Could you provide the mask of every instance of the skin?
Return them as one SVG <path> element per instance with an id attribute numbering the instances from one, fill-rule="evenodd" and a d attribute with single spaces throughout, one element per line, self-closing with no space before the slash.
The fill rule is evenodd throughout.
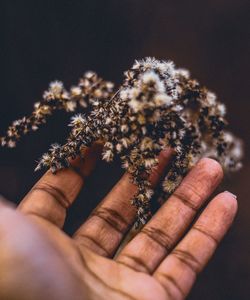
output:
<path id="1" fill-rule="evenodd" d="M 150 300 L 183 299 L 187 296 L 197 277 L 209 260 L 232 223 L 237 210 L 237 201 L 229 191 L 219 194 L 208 203 L 206 201 L 221 181 L 223 174 L 221 167 L 216 161 L 206 158 L 201 160 L 189 173 L 176 191 L 138 234 L 115 255 L 123 238 L 131 227 L 135 218 L 135 210 L 131 205 L 129 200 L 136 191 L 136 187 L 130 182 L 128 174 L 124 175 L 72 237 L 65 234 L 62 229 L 65 220 L 67 208 L 71 205 L 84 185 L 86 177 L 91 173 L 100 155 L 101 147 L 97 145 L 86 151 L 86 158 L 83 162 L 79 158 L 72 162 L 72 168 L 60 171 L 55 176 L 48 171 L 35 185 L 16 209 L 4 202 L 0 201 L 0 299 L 12 300 L 47 299 L 111 299 Z M 171 151 L 167 150 L 160 153 L 158 169 L 152 172 L 150 179 L 153 189 L 157 184 L 171 157 Z M 200 207 L 204 208 L 200 215 Z"/>

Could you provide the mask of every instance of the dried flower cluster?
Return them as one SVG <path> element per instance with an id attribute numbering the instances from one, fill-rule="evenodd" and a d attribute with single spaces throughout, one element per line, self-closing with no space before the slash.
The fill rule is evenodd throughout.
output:
<path id="1" fill-rule="evenodd" d="M 55 82 L 50 85 L 50 89 L 44 94 L 44 101 L 35 105 L 35 110 L 31 117 L 17 121 L 9 128 L 7 137 L 2 138 L 2 143 L 12 147 L 22 134 L 32 130 L 45 121 L 46 116 L 56 109 L 75 110 L 76 106 L 88 107 L 88 111 L 84 114 L 78 114 L 73 117 L 70 124 L 72 128 L 69 137 L 64 145 L 53 144 L 47 153 L 43 155 L 36 169 L 43 167 L 48 167 L 54 172 L 69 165 L 69 159 L 82 154 L 85 147 L 89 147 L 96 141 L 103 141 L 103 159 L 109 162 L 116 156 L 120 157 L 123 166 L 131 175 L 131 179 L 138 187 L 138 191 L 131 201 L 137 209 L 137 220 L 135 226 L 146 223 L 151 214 L 150 203 L 153 193 L 148 180 L 148 176 L 152 169 L 157 166 L 159 152 L 168 147 L 174 149 L 174 155 L 169 169 L 158 192 L 159 201 L 166 199 L 176 189 L 183 177 L 194 163 L 202 157 L 206 156 L 215 158 L 221 163 L 225 170 L 237 170 L 241 167 L 242 149 L 241 141 L 225 130 L 226 122 L 224 118 L 226 111 L 224 104 L 217 101 L 216 95 L 200 85 L 196 80 L 191 79 L 188 70 L 177 69 L 171 61 L 160 61 L 153 58 L 147 58 L 144 60 L 136 61 L 130 70 L 125 73 L 125 80 L 116 93 L 113 93 L 113 84 L 99 79 L 95 73 L 87 73 L 80 81 L 79 86 L 71 88 L 70 93 L 66 92 L 60 82 Z"/>
<path id="2" fill-rule="evenodd" d="M 47 117 L 57 110 L 64 110 L 68 112 L 72 112 L 79 108 L 86 108 L 93 102 L 103 99 L 109 99 L 113 93 L 113 83 L 104 81 L 102 78 L 98 77 L 96 73 L 92 72 L 86 72 L 79 82 L 77 86 L 72 86 L 69 92 L 64 87 L 62 82 L 58 81 L 51 82 L 48 90 L 45 91 L 43 95 L 43 100 L 34 104 L 34 109 L 31 115 L 15 121 L 8 128 L 6 137 L 0 137 L 0 144 L 11 148 L 15 147 L 17 142 L 21 137 L 23 135 L 31 131 L 36 131 L 42 123 L 46 123 Z"/>

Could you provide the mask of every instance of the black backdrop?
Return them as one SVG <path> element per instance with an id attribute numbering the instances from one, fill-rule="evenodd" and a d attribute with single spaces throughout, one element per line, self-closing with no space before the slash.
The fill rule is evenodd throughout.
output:
<path id="1" fill-rule="evenodd" d="M 189 298 L 194 299 L 250 299 L 250 219 L 249 178 L 250 162 L 247 152 L 249 148 L 250 126 L 249 72 L 250 68 L 249 56 L 250 52 L 250 3 L 246 0 L 174 1 L 152 0 L 137 0 L 45 1 L 17 1 L 1 0 L 0 5 L 2 16 L 0 58 L 1 72 L 0 117 L 1 133 L 12 120 L 30 112 L 34 101 L 39 99 L 50 81 L 56 79 L 63 80 L 67 86 L 76 82 L 85 70 L 92 69 L 98 72 L 103 77 L 119 83 L 122 79 L 122 72 L 130 66 L 135 58 L 150 56 L 173 59 L 177 65 L 190 69 L 193 75 L 217 93 L 222 100 L 227 104 L 229 121 L 234 132 L 245 140 L 246 150 L 245 167 L 241 172 L 226 180 L 223 187 L 230 190 L 238 195 L 240 209 L 235 225 L 223 242 L 208 268 L 203 272 Z M 17 204 L 41 174 L 34 174 L 35 160 L 47 149 L 51 142 L 63 141 L 68 131 L 66 125 L 70 117 L 63 113 L 58 113 L 37 133 L 24 138 L 17 148 L 12 150 L 0 149 L 0 194 Z M 95 205 L 122 174 L 117 162 L 111 166 L 101 163 L 89 181 L 88 187 L 83 191 L 70 211 L 66 227 L 67 232 L 72 233 L 81 223 Z"/>

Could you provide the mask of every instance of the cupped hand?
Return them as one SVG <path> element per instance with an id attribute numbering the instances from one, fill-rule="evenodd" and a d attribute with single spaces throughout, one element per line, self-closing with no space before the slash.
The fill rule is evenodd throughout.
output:
<path id="1" fill-rule="evenodd" d="M 63 170 L 54 175 L 49 171 L 39 180 L 23 200 L 16 210 L 4 202 L 0 202 L 0 299 L 7 300 L 74 299 L 108 299 L 151 300 L 184 299 L 192 287 L 198 275 L 207 263 L 230 226 L 237 211 L 237 202 L 232 194 L 225 192 L 218 195 L 205 205 L 206 201 L 222 179 L 223 173 L 219 163 L 207 158 L 200 160 L 184 179 L 179 187 L 137 235 L 116 254 L 118 248 L 135 219 L 136 212 L 130 201 L 137 188 L 130 182 L 128 173 L 123 176 L 71 238 L 61 230 L 65 220 L 67 209 L 74 201 L 85 182 L 86 178 L 93 170 L 101 150 L 99 144 L 87 150 L 85 161 L 76 158 L 70 169 Z M 171 157 L 171 151 L 166 150 L 159 155 L 159 167 L 151 173 L 150 180 L 152 187 L 156 186 Z M 199 217 L 193 222 L 198 213 Z M 200 215 L 200 208 L 204 208 Z"/>

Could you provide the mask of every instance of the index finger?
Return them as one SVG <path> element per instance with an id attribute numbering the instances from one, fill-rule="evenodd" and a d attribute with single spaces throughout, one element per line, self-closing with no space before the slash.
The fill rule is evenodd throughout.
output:
<path id="1" fill-rule="evenodd" d="M 84 185 L 86 177 L 88 177 L 94 168 L 101 153 L 102 147 L 101 143 L 95 143 L 92 147 L 85 150 L 84 159 L 77 158 L 71 162 L 71 166 L 72 167 L 58 171 L 55 176 L 51 171 L 47 171 L 43 177 L 39 180 L 21 202 L 18 208 L 21 211 L 26 214 L 34 215 L 38 217 L 46 220 L 54 224 L 59 227 L 63 226 L 65 220 L 67 208 L 71 205 Z"/>

